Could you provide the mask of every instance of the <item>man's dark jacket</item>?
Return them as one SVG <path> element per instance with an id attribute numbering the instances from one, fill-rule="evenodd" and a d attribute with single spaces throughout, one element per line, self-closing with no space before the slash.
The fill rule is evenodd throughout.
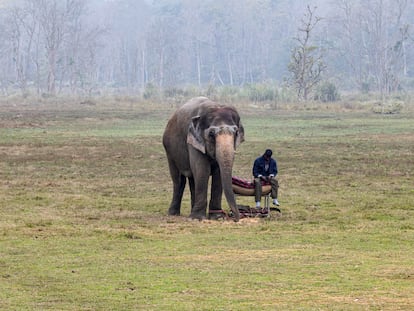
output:
<path id="1" fill-rule="evenodd" d="M 272 158 L 270 158 L 269 167 L 267 171 L 265 169 L 265 160 L 264 156 L 261 156 L 256 159 L 254 163 L 253 170 L 253 175 L 256 179 L 259 175 L 266 176 L 272 175 L 276 176 L 278 172 L 277 168 L 277 164 L 275 160 Z"/>

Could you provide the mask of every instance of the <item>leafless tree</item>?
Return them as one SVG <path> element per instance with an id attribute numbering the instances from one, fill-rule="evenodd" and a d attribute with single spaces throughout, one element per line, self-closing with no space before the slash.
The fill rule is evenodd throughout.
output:
<path id="1" fill-rule="evenodd" d="M 302 20 L 299 30 L 299 34 L 295 39 L 299 44 L 293 49 L 290 62 L 288 68 L 292 75 L 291 82 L 297 92 L 297 95 L 299 99 L 307 100 L 310 92 L 321 80 L 321 76 L 325 68 L 320 52 L 317 46 L 313 45 L 311 41 L 311 37 L 316 26 L 321 19 L 321 18 L 315 15 L 316 8 L 307 7 L 307 11 Z"/>

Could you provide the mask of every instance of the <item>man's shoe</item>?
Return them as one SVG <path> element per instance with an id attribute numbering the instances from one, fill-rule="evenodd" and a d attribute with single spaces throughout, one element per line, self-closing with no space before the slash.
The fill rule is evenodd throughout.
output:
<path id="1" fill-rule="evenodd" d="M 273 204 L 277 206 L 281 206 L 280 205 L 277 199 L 273 199 Z"/>

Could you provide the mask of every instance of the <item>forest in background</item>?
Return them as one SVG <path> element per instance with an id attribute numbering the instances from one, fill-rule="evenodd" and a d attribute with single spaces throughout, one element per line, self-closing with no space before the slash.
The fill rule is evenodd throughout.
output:
<path id="1" fill-rule="evenodd" d="M 306 99 L 311 98 L 322 88 L 322 96 L 334 100 L 336 92 L 373 93 L 385 96 L 414 89 L 414 42 L 413 25 L 414 7 L 413 0 L 317 0 L 305 2 L 298 0 L 164 0 L 156 1 L 134 0 L 20 0 L 12 1 L 2 0 L 0 6 L 0 94 L 6 95 L 15 93 L 45 95 L 68 94 L 90 95 L 116 93 L 148 96 L 159 91 L 176 93 L 183 89 L 224 87 L 232 92 L 232 88 L 252 89 L 266 100 L 273 96 L 273 90 Z"/>

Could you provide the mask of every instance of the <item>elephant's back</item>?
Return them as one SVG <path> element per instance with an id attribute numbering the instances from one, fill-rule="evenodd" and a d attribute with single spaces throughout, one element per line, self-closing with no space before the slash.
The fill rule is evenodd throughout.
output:
<path id="1" fill-rule="evenodd" d="M 201 104 L 205 102 L 210 101 L 207 97 L 199 96 L 200 97 L 195 97 L 189 100 L 177 110 L 189 110 L 189 111 L 197 109 Z"/>
<path id="2" fill-rule="evenodd" d="M 182 135 L 183 138 L 187 136 L 188 128 L 193 117 L 198 115 L 200 107 L 203 103 L 212 102 L 208 98 L 204 97 L 196 97 L 191 99 L 184 104 L 179 108 L 177 109 L 168 122 L 164 134 L 168 136 Z"/>
<path id="3" fill-rule="evenodd" d="M 213 101 L 206 97 L 196 97 L 191 99 L 179 108 L 176 112 L 179 118 L 183 118 L 179 121 L 186 123 L 188 126 L 194 116 L 199 116 L 205 114 L 211 113 L 213 111 L 218 110 L 222 108 L 233 109 L 235 108 L 224 104 Z"/>

